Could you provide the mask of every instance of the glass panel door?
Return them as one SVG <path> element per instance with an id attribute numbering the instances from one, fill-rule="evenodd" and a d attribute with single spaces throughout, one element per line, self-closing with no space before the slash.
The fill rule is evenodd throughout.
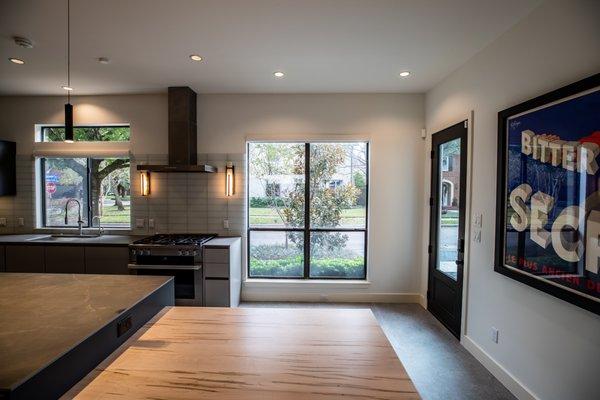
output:
<path id="1" fill-rule="evenodd" d="M 456 337 L 460 338 L 461 316 L 465 219 L 467 136 L 467 123 L 464 121 L 432 135 L 431 171 L 430 226 L 428 290 L 427 296 L 428 308 Z"/>

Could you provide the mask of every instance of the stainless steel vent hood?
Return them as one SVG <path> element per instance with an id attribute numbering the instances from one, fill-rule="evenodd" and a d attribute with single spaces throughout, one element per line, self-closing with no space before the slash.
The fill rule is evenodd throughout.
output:
<path id="1" fill-rule="evenodd" d="M 217 168 L 213 166 L 204 164 L 197 164 L 197 123 L 196 94 L 190 87 L 168 87 L 168 154 L 169 158 L 168 165 L 138 165 L 136 169 L 157 172 L 187 172 L 212 173 L 217 172 Z"/>

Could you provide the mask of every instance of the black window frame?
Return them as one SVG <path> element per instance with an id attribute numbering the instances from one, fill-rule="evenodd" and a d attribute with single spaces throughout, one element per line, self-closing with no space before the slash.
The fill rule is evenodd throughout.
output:
<path id="1" fill-rule="evenodd" d="M 53 156 L 40 157 L 41 175 L 41 186 L 42 228 L 58 228 L 71 229 L 73 226 L 57 225 L 46 225 L 47 210 L 45 190 L 46 178 L 46 171 L 45 164 L 47 158 L 82 158 L 87 160 L 86 171 L 87 169 L 87 211 L 82 209 L 82 214 L 86 211 L 87 217 L 87 224 L 82 226 L 85 228 L 92 228 L 92 216 L 91 181 L 91 170 L 90 166 L 93 159 L 106 158 L 127 158 L 125 157 L 80 157 L 61 155 L 51 155 Z M 131 141 L 131 126 L 128 124 L 92 125 L 78 125 L 73 128 L 130 128 L 130 138 L 126 141 L 106 141 L 110 143 L 126 143 Z M 57 141 L 44 141 L 44 130 L 48 128 L 64 128 L 64 125 L 39 125 L 39 143 L 61 143 Z M 128 225 L 103 225 L 100 221 L 100 226 L 112 229 L 131 229 L 132 225 L 131 217 L 132 212 L 130 207 L 130 220 Z M 76 141 L 82 143 L 100 143 L 104 141 Z"/>
<path id="2" fill-rule="evenodd" d="M 131 125 L 127 124 L 96 125 L 92 124 L 90 125 L 78 125 L 73 127 L 74 129 L 81 128 L 130 128 L 130 135 L 129 140 L 123 141 L 74 141 L 77 142 L 82 142 L 80 143 L 90 142 L 94 143 L 99 142 L 122 143 L 131 142 Z M 61 143 L 58 141 L 44 141 L 44 130 L 48 128 L 65 128 L 65 125 L 38 125 L 39 129 L 39 143 Z"/>
<path id="3" fill-rule="evenodd" d="M 42 228 L 62 228 L 69 229 L 73 228 L 72 226 L 62 225 L 47 225 L 46 222 L 47 213 L 46 194 L 45 195 L 46 187 L 46 160 L 49 158 L 79 158 L 86 159 L 87 183 L 87 210 L 82 209 L 82 216 L 85 210 L 87 215 L 87 224 L 81 226 L 85 228 L 91 227 L 92 212 L 91 197 L 91 172 L 90 163 L 92 159 L 91 157 L 56 156 L 42 157 L 40 159 L 41 177 L 40 186 L 42 214 Z"/>
<path id="4" fill-rule="evenodd" d="M 337 140 L 308 142 L 302 141 L 268 141 L 272 143 L 304 143 L 305 149 L 304 182 L 305 186 L 304 201 L 304 228 L 298 228 L 294 227 L 272 228 L 250 227 L 250 167 L 249 147 L 253 143 L 263 143 L 258 140 L 246 142 L 246 169 L 247 173 L 246 186 L 246 220 L 247 233 L 246 237 L 247 263 L 246 270 L 248 279 L 265 279 L 286 280 L 290 279 L 313 280 L 338 280 L 367 281 L 368 245 L 370 165 L 370 142 L 366 140 L 346 141 L 335 141 Z M 365 223 L 364 228 L 311 228 L 310 223 L 310 149 L 311 144 L 328 143 L 365 143 L 366 147 L 365 202 Z M 312 232 L 362 232 L 364 236 L 364 257 L 363 274 L 362 278 L 350 277 L 342 277 L 310 276 L 310 266 L 311 254 L 310 241 Z M 250 244 L 252 232 L 302 232 L 304 236 L 303 244 L 304 260 L 303 276 L 252 276 L 250 270 Z"/>

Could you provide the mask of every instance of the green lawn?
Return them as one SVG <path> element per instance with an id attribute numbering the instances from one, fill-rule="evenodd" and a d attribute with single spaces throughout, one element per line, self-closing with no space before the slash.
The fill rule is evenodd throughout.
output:
<path id="1" fill-rule="evenodd" d="M 103 206 L 103 214 L 101 218 L 102 224 L 130 224 L 130 206 L 126 205 L 122 211 L 119 211 L 117 206 Z"/>
<path id="2" fill-rule="evenodd" d="M 250 208 L 249 214 L 250 218 L 250 225 L 264 225 L 283 224 L 281 219 L 277 214 L 276 210 L 272 208 Z M 351 209 L 346 209 L 342 211 L 342 215 L 341 226 L 364 226 L 365 220 L 365 209 L 361 208 L 353 208 Z"/>

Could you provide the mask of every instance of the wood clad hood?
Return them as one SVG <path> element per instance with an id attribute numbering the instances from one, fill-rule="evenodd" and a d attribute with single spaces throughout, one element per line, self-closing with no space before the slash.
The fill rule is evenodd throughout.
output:
<path id="1" fill-rule="evenodd" d="M 193 172 L 210 173 L 217 172 L 217 168 L 213 166 L 204 164 L 197 164 L 197 95 L 190 87 L 168 87 L 168 165 L 138 165 L 137 169 L 158 172 Z"/>

